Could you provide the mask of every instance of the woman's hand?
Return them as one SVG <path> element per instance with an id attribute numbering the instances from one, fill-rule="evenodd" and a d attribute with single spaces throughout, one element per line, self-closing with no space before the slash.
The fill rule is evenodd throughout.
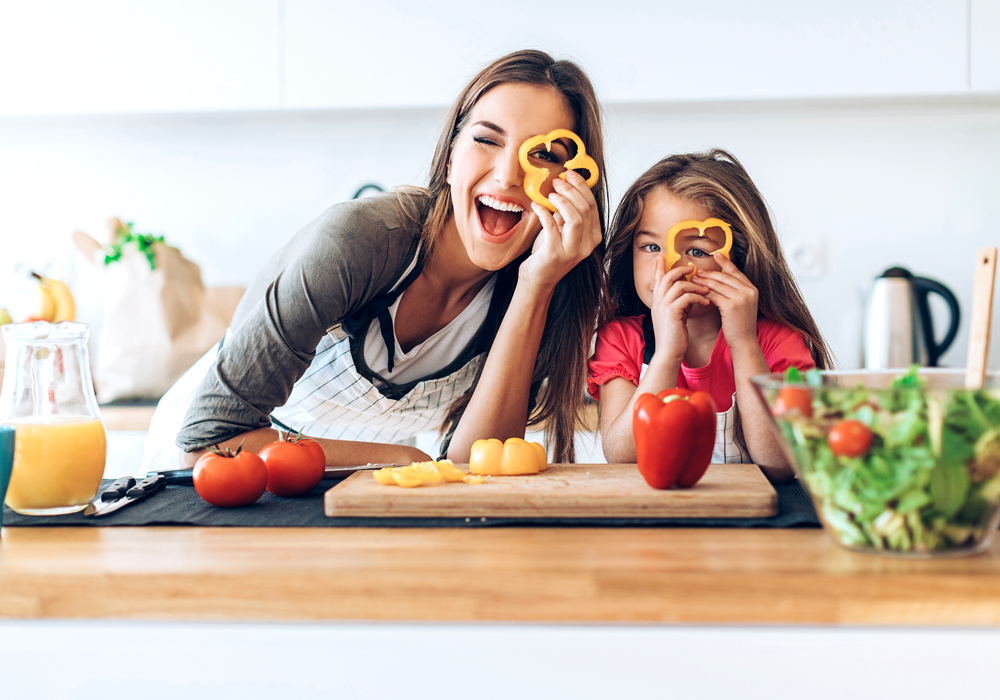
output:
<path id="1" fill-rule="evenodd" d="M 709 292 L 707 287 L 685 280 L 684 276 L 690 272 L 689 267 L 681 266 L 666 271 L 664 256 L 659 256 L 655 264 L 653 298 L 651 317 L 656 342 L 654 358 L 663 360 L 679 366 L 687 351 L 688 337 L 686 323 L 692 304 L 707 306 L 711 303 L 705 295 Z"/>
<path id="2" fill-rule="evenodd" d="M 554 214 L 536 202 L 531 202 L 532 210 L 542 224 L 542 230 L 534 241 L 531 254 L 519 269 L 519 278 L 528 282 L 539 290 L 550 290 L 574 267 L 593 252 L 602 239 L 599 214 L 595 198 L 585 179 L 574 171 L 567 171 L 567 179 L 553 178 L 554 191 L 548 198 L 558 210 Z"/>
<path id="3" fill-rule="evenodd" d="M 722 267 L 722 271 L 698 270 L 692 280 L 708 288 L 707 299 L 718 307 L 721 316 L 722 332 L 726 341 L 734 353 L 744 348 L 755 347 L 759 350 L 757 338 L 757 312 L 758 290 L 730 259 L 720 253 L 716 253 L 713 258 Z"/>

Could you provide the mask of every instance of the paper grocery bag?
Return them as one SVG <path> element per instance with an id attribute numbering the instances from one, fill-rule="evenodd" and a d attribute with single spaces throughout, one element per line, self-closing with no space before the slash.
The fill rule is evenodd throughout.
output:
<path id="1" fill-rule="evenodd" d="M 87 243 L 79 232 L 73 235 L 78 248 L 92 247 L 88 256 L 92 263 L 101 268 L 101 283 L 103 318 L 94 347 L 94 378 L 99 402 L 160 398 L 187 369 L 225 335 L 226 323 L 215 315 L 208 306 L 199 266 L 181 255 L 179 250 L 161 242 L 152 243 L 152 251 L 155 256 L 155 269 L 151 269 L 151 258 L 133 246 L 124 247 L 119 259 L 109 264 L 104 263 L 103 250 L 97 242 Z"/>

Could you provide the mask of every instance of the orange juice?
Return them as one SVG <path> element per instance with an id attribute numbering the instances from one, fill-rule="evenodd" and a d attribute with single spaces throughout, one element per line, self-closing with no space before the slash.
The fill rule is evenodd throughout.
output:
<path id="1" fill-rule="evenodd" d="M 15 428 L 15 447 L 13 468 L 5 502 L 17 512 L 30 515 L 70 513 L 82 510 L 96 495 L 104 472 L 106 455 L 106 436 L 103 424 L 99 419 L 83 418 L 46 418 L 44 423 L 38 418 L 25 421 L 9 421 Z"/>

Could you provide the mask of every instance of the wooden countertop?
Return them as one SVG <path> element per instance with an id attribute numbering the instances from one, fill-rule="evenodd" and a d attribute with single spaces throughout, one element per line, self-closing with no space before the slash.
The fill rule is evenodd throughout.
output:
<path id="1" fill-rule="evenodd" d="M 882 557 L 843 551 L 818 530 L 516 528 L 488 529 L 252 529 L 218 528 L 5 528 L 0 539 L 0 618 L 103 618 L 159 620 L 396 620 L 658 623 L 774 623 L 936 626 L 1000 626 L 1000 537 L 983 556 L 921 560 Z"/>

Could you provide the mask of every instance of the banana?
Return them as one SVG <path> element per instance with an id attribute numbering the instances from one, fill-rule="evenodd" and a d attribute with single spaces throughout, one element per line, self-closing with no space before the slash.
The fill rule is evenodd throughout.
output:
<path id="1" fill-rule="evenodd" d="M 36 273 L 31 274 L 38 282 L 38 306 L 35 314 L 36 318 L 54 323 L 65 321 L 73 321 L 75 317 L 75 304 L 71 293 L 67 285 L 62 281 L 40 275 Z"/>
<path id="2" fill-rule="evenodd" d="M 0 307 L 0 326 L 12 323 L 12 320 L 8 312 L 5 308 Z"/>

